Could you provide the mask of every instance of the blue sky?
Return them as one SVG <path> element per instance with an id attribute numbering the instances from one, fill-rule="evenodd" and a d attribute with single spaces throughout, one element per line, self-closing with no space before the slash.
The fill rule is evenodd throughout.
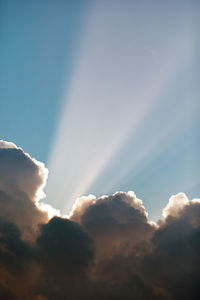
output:
<path id="1" fill-rule="evenodd" d="M 198 30 L 199 26 L 198 15 L 199 5 L 197 1 L 68 1 L 1 1 L 0 64 L 1 68 L 0 75 L 0 134 L 2 139 L 12 141 L 39 160 L 47 164 L 50 171 L 49 180 L 46 192 L 48 201 L 58 208 L 68 211 L 76 197 L 85 194 L 92 193 L 96 195 L 109 194 L 119 190 L 134 190 L 137 196 L 142 199 L 152 217 L 157 218 L 160 214 L 161 209 L 171 195 L 181 191 L 187 193 L 189 197 L 199 197 L 199 90 L 198 51 L 199 45 Z"/>
<path id="2" fill-rule="evenodd" d="M 1 1 L 1 24 L 0 41 L 1 45 L 0 52 L 0 64 L 1 68 L 0 75 L 0 95 L 1 99 L 0 106 L 1 113 L 0 124 L 1 138 L 14 142 L 23 148 L 32 155 L 47 163 L 47 159 L 52 140 L 52 136 L 58 115 L 63 87 L 68 85 L 73 67 L 73 63 L 78 45 L 81 28 L 83 24 L 87 5 L 87 1 L 67 1 L 63 0 L 55 1 L 49 0 L 39 1 L 41 0 L 31 1 L 20 0 L 18 1 Z"/>

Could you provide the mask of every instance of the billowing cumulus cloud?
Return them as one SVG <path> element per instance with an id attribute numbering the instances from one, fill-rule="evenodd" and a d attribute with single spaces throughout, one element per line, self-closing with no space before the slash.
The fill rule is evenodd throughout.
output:
<path id="1" fill-rule="evenodd" d="M 85 300 L 127 300 L 131 299 L 138 300 L 196 300 L 200 298 L 200 199 L 189 200 L 186 195 L 182 193 L 172 196 L 163 211 L 164 218 L 156 224 L 149 222 L 147 213 L 140 199 L 132 192 L 118 192 L 112 195 L 98 198 L 92 195 L 77 199 L 68 218 L 62 217 L 59 212 L 49 205 L 40 202 L 48 172 L 44 165 L 32 158 L 21 149 L 11 143 L 0 141 L 0 299 L 30 300 L 52 300 L 56 299 Z"/>
<path id="2" fill-rule="evenodd" d="M 0 143 L 0 217 L 5 218 L 9 221 L 17 225 L 20 230 L 23 237 L 26 238 L 32 238 L 35 231 L 37 231 L 38 224 L 48 220 L 48 214 L 43 210 L 39 209 L 39 201 L 43 196 L 43 188 L 46 183 L 48 172 L 43 163 L 39 162 L 32 158 L 20 148 L 18 148 L 14 143 L 5 142 L 1 140 Z"/>
<path id="3" fill-rule="evenodd" d="M 146 212 L 140 199 L 137 199 L 133 192 L 123 193 L 125 192 L 118 192 L 111 196 L 104 196 L 97 199 L 91 196 L 79 198 L 73 208 L 70 218 L 74 221 L 80 223 L 93 238 L 96 246 L 96 255 L 104 258 L 110 257 L 123 251 L 123 253 L 129 253 L 141 242 L 151 237 L 154 230 L 154 228 L 148 221 Z"/>

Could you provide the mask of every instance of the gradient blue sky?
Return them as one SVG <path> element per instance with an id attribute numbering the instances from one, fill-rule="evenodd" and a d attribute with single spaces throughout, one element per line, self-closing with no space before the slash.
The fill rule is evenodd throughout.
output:
<path id="1" fill-rule="evenodd" d="M 187 193 L 189 197 L 199 197 L 200 190 L 199 179 L 199 69 L 198 55 L 199 43 L 199 1 L 124 1 L 120 0 L 100 1 L 21 1 L 1 1 L 0 62 L 0 138 L 12 141 L 36 158 L 46 163 L 50 170 L 49 182 L 47 188 L 47 201 L 59 208 L 68 211 L 77 195 L 93 193 L 97 196 L 121 190 L 134 190 L 137 196 L 142 199 L 152 218 L 159 217 L 161 209 L 167 202 L 170 196 L 181 191 Z"/>
<path id="2" fill-rule="evenodd" d="M 21 0 L 17 1 L 13 0 L 9 1 L 0 1 L 0 17 L 1 21 L 0 40 L 0 95 L 1 99 L 0 106 L 1 115 L 0 120 L 0 130 L 1 138 L 14 142 L 22 147 L 32 155 L 47 163 L 48 154 L 50 150 L 52 142 L 52 136 L 56 122 L 59 122 L 58 115 L 63 87 L 66 88 L 70 81 L 70 76 L 73 69 L 73 64 L 78 46 L 79 41 L 81 38 L 80 34 L 84 21 L 87 5 L 87 1 L 43 0 L 37 0 L 31 1 Z"/>

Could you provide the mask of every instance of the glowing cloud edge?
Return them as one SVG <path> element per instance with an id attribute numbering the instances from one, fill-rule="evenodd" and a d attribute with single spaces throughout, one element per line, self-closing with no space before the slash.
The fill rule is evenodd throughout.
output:
<path id="1" fill-rule="evenodd" d="M 38 188 L 34 200 L 36 205 L 39 210 L 47 213 L 49 220 L 55 216 L 69 219 L 73 218 L 76 211 L 80 209 L 86 210 L 90 206 L 96 204 L 99 200 L 108 199 L 109 197 L 113 197 L 120 196 L 121 199 L 129 205 L 138 210 L 147 218 L 148 223 L 154 226 L 158 226 L 158 222 L 148 220 L 148 213 L 145 208 L 141 199 L 137 198 L 135 192 L 131 190 L 127 192 L 122 191 L 118 191 L 110 195 L 103 195 L 97 198 L 94 194 L 84 195 L 77 198 L 73 204 L 69 214 L 62 214 L 60 210 L 53 207 L 51 204 L 47 203 L 41 202 L 42 199 L 47 198 L 48 200 L 48 195 L 45 194 L 43 190 L 46 185 L 48 177 L 49 171 L 43 163 L 33 158 L 20 147 L 16 146 L 13 142 L 3 141 L 5 140 L 0 140 L 0 149 L 18 149 L 22 151 L 24 155 L 34 162 L 35 165 L 39 167 L 39 171 L 41 176 L 43 180 L 41 184 Z M 182 192 L 171 196 L 166 206 L 163 208 L 162 213 L 164 220 L 169 217 L 178 218 L 185 207 L 191 204 L 200 203 L 200 198 L 196 198 L 189 200 L 186 194 Z"/>

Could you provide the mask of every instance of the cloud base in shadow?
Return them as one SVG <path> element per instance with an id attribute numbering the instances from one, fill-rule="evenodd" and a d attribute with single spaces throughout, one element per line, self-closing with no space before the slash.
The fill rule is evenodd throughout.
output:
<path id="1" fill-rule="evenodd" d="M 77 199 L 68 218 L 61 216 L 59 212 L 50 206 L 42 204 L 43 188 L 46 183 L 48 172 L 44 165 L 32 158 L 21 149 L 12 143 L 0 141 L 0 299 L 28 299 L 41 300 L 68 299 L 127 300 L 131 299 L 138 300 L 184 300 L 189 299 L 196 300 L 200 298 L 200 199 L 189 200 L 186 195 L 182 193 L 172 196 L 163 211 L 164 218 L 157 223 L 149 222 L 147 213 L 140 199 L 132 192 L 117 192 L 113 195 L 97 198 L 91 195 Z"/>

